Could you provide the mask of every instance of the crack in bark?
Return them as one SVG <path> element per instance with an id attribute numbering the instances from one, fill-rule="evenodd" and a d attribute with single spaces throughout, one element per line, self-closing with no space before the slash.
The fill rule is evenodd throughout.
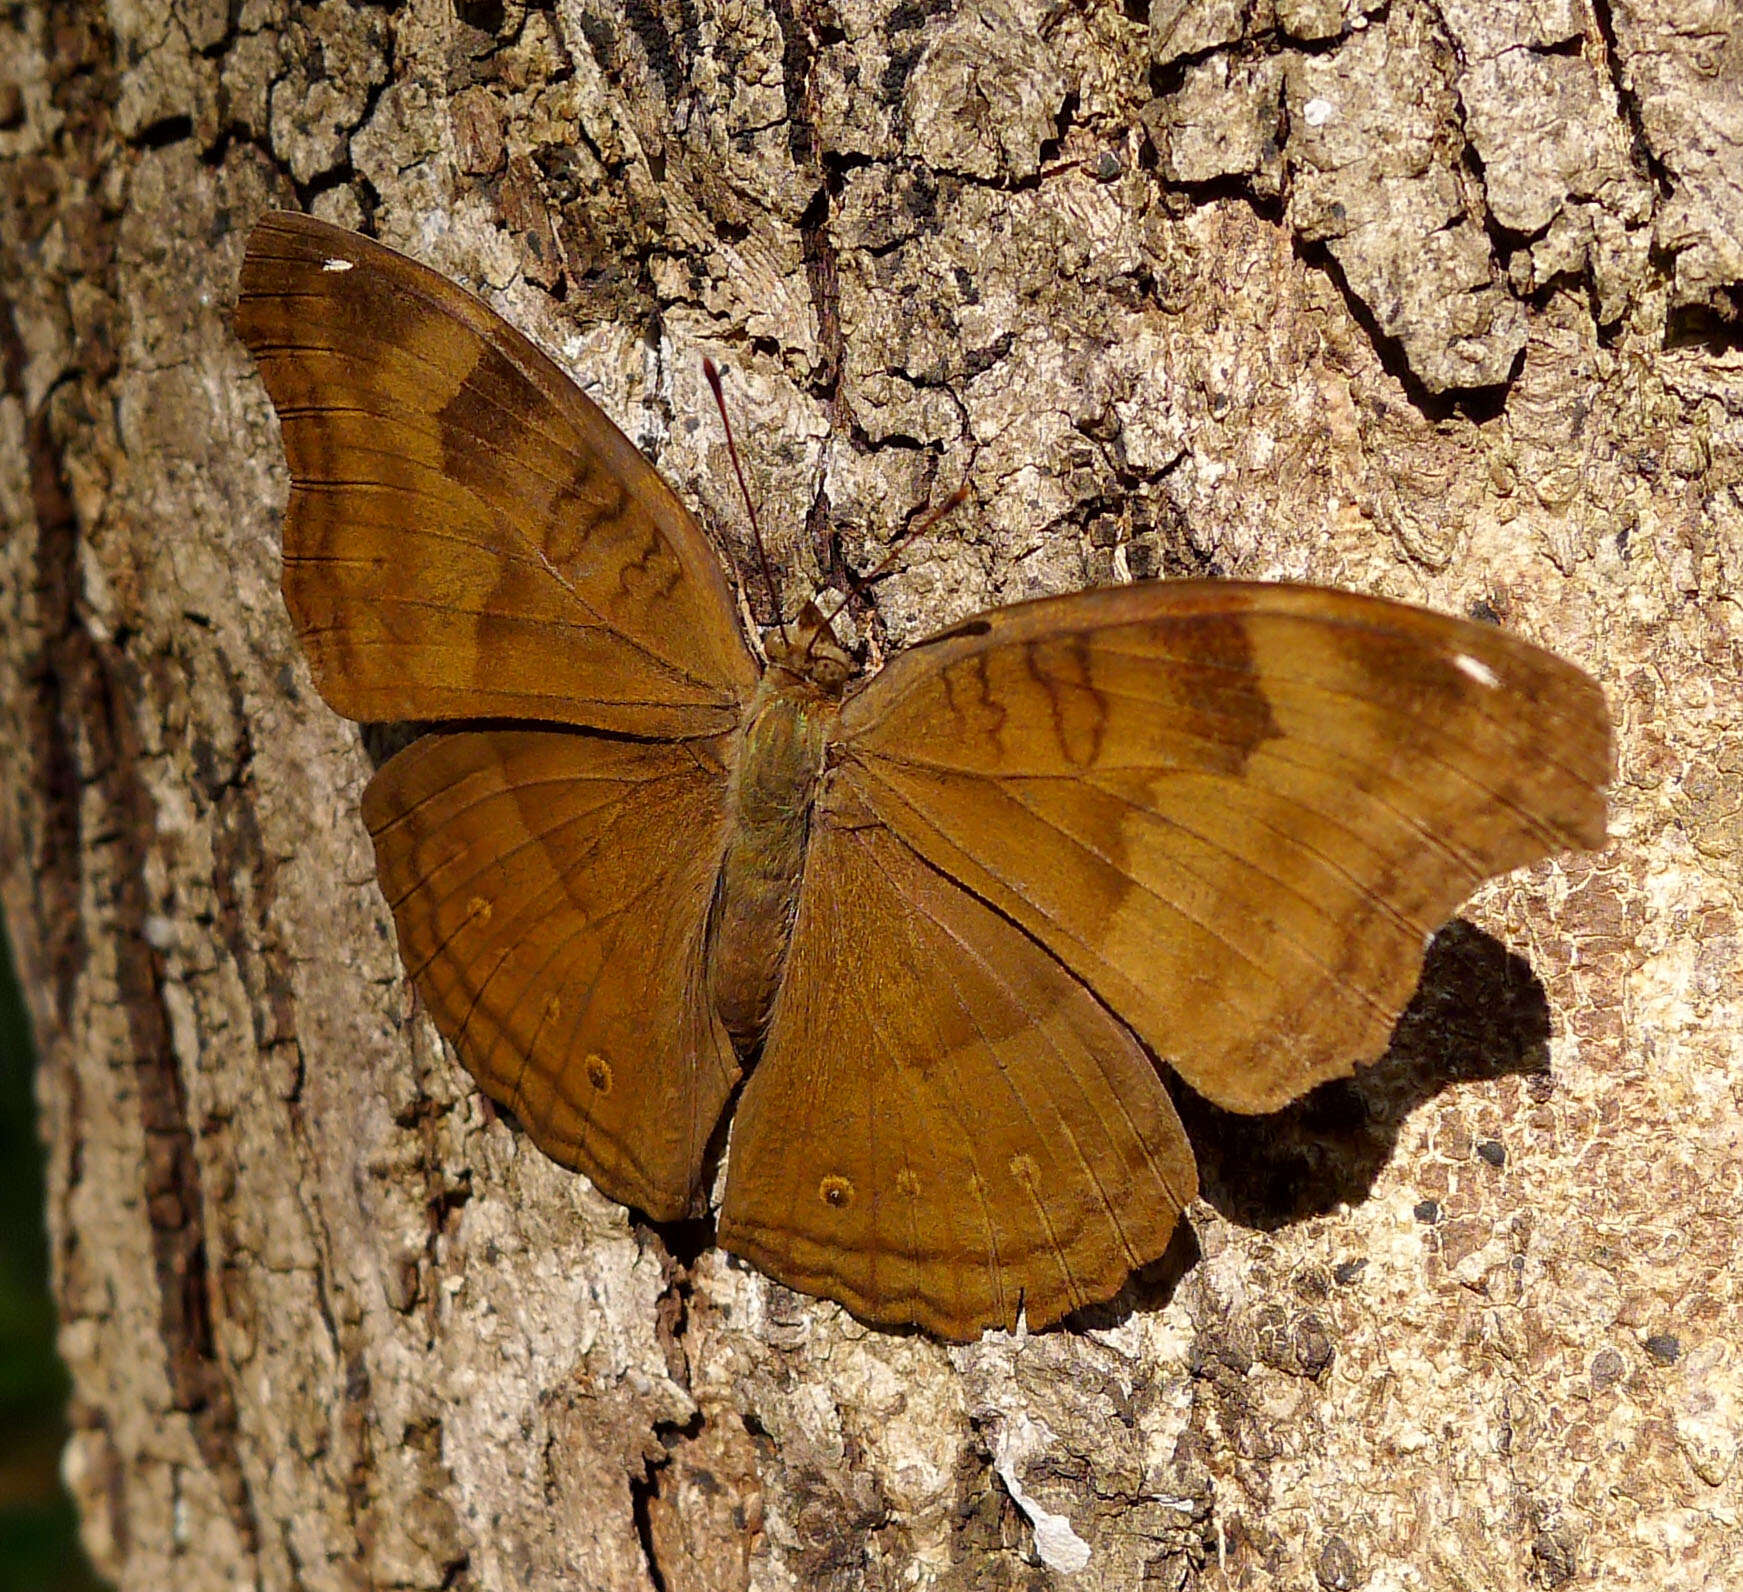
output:
<path id="1" fill-rule="evenodd" d="M 1617 37 L 1611 0 L 1591 0 L 1593 20 L 1602 43 L 1605 71 L 1616 95 L 1619 108 L 1628 123 L 1635 156 L 1651 180 L 1654 188 L 1655 208 L 1674 192 L 1676 184 L 1672 175 L 1655 153 L 1648 135 L 1638 98 L 1627 83 L 1627 75 Z"/>
<path id="2" fill-rule="evenodd" d="M 632 1476 L 629 1481 L 633 1523 L 647 1567 L 649 1584 L 653 1592 L 667 1592 L 667 1582 L 661 1566 L 652 1524 L 651 1503 L 657 1489 L 658 1468 L 652 1468 L 640 1478 Z"/>
<path id="3" fill-rule="evenodd" d="M 83 535 L 68 459 L 114 399 L 115 351 L 101 328 L 72 349 L 69 366 L 26 418 L 38 650 L 26 673 L 38 789 L 45 794 L 41 842 L 33 871 L 61 1039 L 76 1040 L 84 1024 L 78 1004 L 95 949 L 87 938 L 88 921 L 99 917 L 113 951 L 117 1003 L 127 1027 L 144 1157 L 139 1173 L 158 1297 L 158 1338 L 172 1408 L 183 1414 L 240 1539 L 251 1553 L 258 1544 L 258 1523 L 236 1449 L 236 1406 L 215 1345 L 204 1197 L 186 1086 L 172 1040 L 163 959 L 145 936 L 152 903 L 147 871 L 159 823 L 141 772 L 142 753 L 133 710 L 151 697 L 145 669 L 127 652 L 124 634 L 108 641 L 93 633 L 80 614 Z M 113 139 L 113 44 L 99 22 L 86 15 L 55 31 L 50 90 L 65 119 L 52 154 L 64 173 L 29 222 L 46 226 L 79 210 L 78 247 L 63 270 L 100 285 L 108 303 L 121 302 L 116 246 L 122 213 L 110 204 L 72 197 L 85 182 L 96 192 L 109 170 L 176 133 L 175 118 L 151 126 L 126 146 Z M 10 297 L 0 327 L 8 390 L 24 396 L 25 352 Z M 78 1074 L 51 1036 L 44 1065 L 64 1067 L 63 1084 L 77 1094 Z M 51 279 L 67 326 L 79 325 L 65 298 L 71 283 L 63 276 Z M 87 876 L 91 854 L 107 854 L 104 881 Z M 75 1146 L 62 1200 L 82 1176 Z M 71 1255 L 57 1255 L 57 1283 L 65 1287 Z M 71 1236 L 77 1227 L 63 1212 L 61 1230 Z M 101 816 L 87 826 L 87 803 Z"/>
<path id="4" fill-rule="evenodd" d="M 83 889 L 83 843 L 80 782 L 76 749 L 68 732 L 67 682 L 78 669 L 72 650 L 78 531 L 69 493 L 50 425 L 49 411 L 56 387 L 26 420 L 26 457 L 37 537 L 35 603 L 40 633 L 39 650 L 30 670 L 32 716 L 30 745 L 37 750 L 38 772 L 31 784 L 44 796 L 41 840 L 31 870 L 39 920 L 45 927 L 47 974 L 54 987 L 57 1014 L 63 1028 L 71 1025 L 77 986 L 89 956 L 79 905 Z M 16 308 L 9 297 L 0 327 L 8 390 L 24 401 L 24 348 L 16 325 Z"/>
<path id="5" fill-rule="evenodd" d="M 820 20 L 810 0 L 773 0 L 772 8 L 783 37 L 783 89 L 789 129 L 789 148 L 795 162 L 813 173 L 818 186 L 800 221 L 802 252 L 817 328 L 819 355 L 812 388 L 827 403 L 832 430 L 840 418 L 840 380 L 844 356 L 837 251 L 829 230 L 830 212 L 839 195 L 842 177 L 824 143 L 816 75 Z"/>

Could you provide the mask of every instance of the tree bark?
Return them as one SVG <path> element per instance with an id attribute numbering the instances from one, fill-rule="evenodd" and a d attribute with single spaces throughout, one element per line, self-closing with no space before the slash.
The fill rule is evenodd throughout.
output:
<path id="1" fill-rule="evenodd" d="M 731 1588 L 1720 1587 L 1739 1560 L 1743 957 L 1743 360 L 1743 31 L 1723 0 L 1151 0 L 936 0 L 556 1 L 25 0 L 0 17 L 5 399 L 0 404 L 0 889 L 39 1034 L 61 1345 L 77 1384 L 67 1468 L 94 1561 L 123 1588 Z M 1421 993 L 1382 1063 L 1272 1119 L 1238 1119 L 1185 1101 L 1206 1188 L 1176 1253 L 1070 1329 L 956 1347 L 866 1328 L 604 1200 L 486 1109 L 409 995 L 356 806 L 372 742 L 315 697 L 277 594 L 284 465 L 266 396 L 228 328 L 244 236 L 272 204 L 363 227 L 469 282 L 577 374 L 745 565 L 743 520 L 699 375 L 704 351 L 719 359 L 788 603 L 875 560 L 919 504 L 967 478 L 975 499 L 880 584 L 866 635 L 883 650 L 994 601 L 1167 573 L 1317 580 L 1497 618 L 1602 679 L 1620 727 L 1613 845 L 1489 886 L 1435 946 Z"/>

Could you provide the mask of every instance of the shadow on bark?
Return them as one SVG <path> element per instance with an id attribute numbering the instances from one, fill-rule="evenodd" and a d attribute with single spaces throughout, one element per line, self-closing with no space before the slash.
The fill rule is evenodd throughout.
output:
<path id="1" fill-rule="evenodd" d="M 1513 1074 L 1526 1076 L 1534 1094 L 1553 1087 L 1549 1067 L 1550 1014 L 1544 987 L 1526 961 L 1499 941 L 1461 918 L 1443 928 L 1431 943 L 1416 994 L 1400 1019 L 1384 1056 L 1349 1079 L 1330 1081 L 1282 1110 L 1259 1117 L 1222 1111 L 1171 1077 L 1175 1098 L 1198 1158 L 1203 1197 L 1225 1217 L 1243 1227 L 1269 1231 L 1364 1200 L 1390 1157 L 1407 1115 L 1451 1085 Z"/>

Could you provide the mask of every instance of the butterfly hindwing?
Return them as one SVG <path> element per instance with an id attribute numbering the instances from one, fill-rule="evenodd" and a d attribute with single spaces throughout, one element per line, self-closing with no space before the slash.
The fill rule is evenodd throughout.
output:
<path id="1" fill-rule="evenodd" d="M 1268 1111 L 1381 1052 L 1418 979 L 1425 941 L 1481 881 L 1566 847 L 1602 844 L 1610 743 L 1602 694 L 1585 674 L 1497 629 L 1334 590 L 1213 582 L 1171 582 L 1067 596 L 994 611 L 901 654 L 845 706 L 843 779 L 919 853 L 1036 936 L 1202 1093 L 1232 1110 Z"/>
<path id="2" fill-rule="evenodd" d="M 719 1242 L 790 1286 L 835 1298 L 868 1321 L 911 1323 L 959 1340 L 990 1326 L 1014 1327 L 1021 1310 L 1034 1327 L 1114 1293 L 1132 1270 L 1161 1254 L 1196 1183 L 1192 1153 L 1154 1067 L 1136 1042 L 1079 981 L 1027 935 L 925 863 L 887 828 L 847 820 L 826 807 L 817 814 L 791 950 L 768 1038 L 735 1114 Z"/>
<path id="3" fill-rule="evenodd" d="M 739 1074 L 732 1046 L 708 999 L 704 962 L 707 915 L 723 842 L 725 773 L 704 744 L 643 743 L 562 731 L 490 730 L 428 735 L 388 761 L 365 792 L 364 812 L 407 969 L 437 1023 L 486 1093 L 514 1112 L 547 1155 L 585 1172 L 607 1196 L 666 1220 L 688 1214 L 709 1139 Z"/>
<path id="4" fill-rule="evenodd" d="M 545 355 L 480 301 L 427 267 L 362 236 L 297 214 L 267 215 L 249 237 L 236 319 L 279 415 L 293 485 L 284 524 L 284 595 L 321 693 L 337 711 L 361 720 L 501 718 L 552 720 L 652 736 L 714 735 L 731 729 L 757 677 L 718 560 L 683 505 L 638 451 Z"/>

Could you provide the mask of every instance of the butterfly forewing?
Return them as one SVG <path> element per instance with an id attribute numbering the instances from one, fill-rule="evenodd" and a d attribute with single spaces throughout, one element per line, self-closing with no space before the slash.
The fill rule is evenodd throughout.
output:
<path id="1" fill-rule="evenodd" d="M 1192 1154 L 1154 1067 L 1126 1029 L 1061 964 L 1010 923 L 924 862 L 883 826 L 843 823 L 827 809 L 818 815 L 788 966 L 768 1038 L 736 1111 L 720 1228 L 721 1243 L 793 1287 L 835 1298 L 869 1321 L 913 1322 L 957 1340 L 990 1326 L 1041 1325 L 1115 1292 L 1133 1269 L 1161 1254 L 1196 1183 Z"/>
<path id="2" fill-rule="evenodd" d="M 758 673 L 740 635 L 719 563 L 682 504 L 635 448 L 553 363 L 481 303 L 433 271 L 379 244 L 304 216 L 275 214 L 260 221 L 248 240 L 236 328 L 256 359 L 280 419 L 293 486 L 284 526 L 284 595 L 322 693 L 340 713 L 367 720 L 505 717 L 559 721 L 654 736 L 712 735 L 732 729 Z"/>
<path id="3" fill-rule="evenodd" d="M 1084 594 L 998 610 L 899 657 L 846 706 L 844 779 L 921 854 L 1037 936 L 1203 1093 L 1230 1109 L 1269 1110 L 1380 1052 L 1419 975 L 1424 942 L 1481 880 L 1569 846 L 1601 844 L 1610 741 L 1601 693 L 1582 673 L 1498 630 L 1367 598 L 1312 588 L 1181 582 Z"/>
<path id="4" fill-rule="evenodd" d="M 364 810 L 406 965 L 437 1024 L 487 1093 L 514 1112 L 546 1154 L 587 1174 L 608 1196 L 667 1220 L 687 1215 L 708 1142 L 739 1074 L 730 1041 L 709 1003 L 703 962 L 707 915 L 723 842 L 725 774 L 703 744 L 640 743 L 564 732 L 500 730 L 429 735 L 388 761 L 365 792 Z"/>

